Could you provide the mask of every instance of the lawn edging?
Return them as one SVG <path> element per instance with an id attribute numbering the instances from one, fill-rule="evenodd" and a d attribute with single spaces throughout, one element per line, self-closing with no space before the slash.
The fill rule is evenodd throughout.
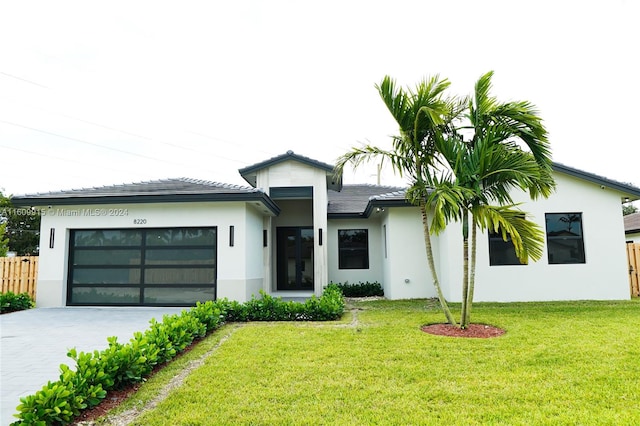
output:
<path id="1" fill-rule="evenodd" d="M 79 352 L 72 348 L 66 355 L 75 361 L 75 370 L 64 364 L 60 365 L 61 373 L 58 381 L 50 381 L 34 394 L 20 398 L 21 403 L 17 408 L 17 421 L 11 425 L 32 425 L 69 424 L 84 410 L 98 405 L 106 396 L 109 390 L 120 389 L 128 385 L 142 381 L 158 365 L 168 362 L 187 347 L 196 339 L 201 338 L 217 329 L 227 322 L 242 321 L 326 321 L 338 319 L 343 315 L 345 305 L 341 290 L 337 286 L 329 284 L 320 298 L 313 296 L 304 303 L 284 301 L 261 292 L 261 298 L 253 298 L 245 304 L 224 299 L 202 303 L 198 302 L 196 306 L 179 314 L 165 315 L 161 321 L 150 320 L 151 326 L 144 332 L 136 332 L 127 344 L 120 344 L 115 337 L 108 337 L 108 348 L 102 351 Z"/>

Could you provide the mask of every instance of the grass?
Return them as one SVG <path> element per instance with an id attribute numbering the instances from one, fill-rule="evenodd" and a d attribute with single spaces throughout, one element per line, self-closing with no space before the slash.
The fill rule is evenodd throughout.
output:
<path id="1" fill-rule="evenodd" d="M 421 332 L 419 325 L 443 321 L 443 316 L 428 300 L 407 301 L 373 301 L 356 303 L 358 323 L 353 325 L 350 312 L 341 321 L 326 323 L 255 323 L 226 326 L 203 341 L 198 347 L 151 379 L 123 408 L 150 400 L 185 363 L 211 350 L 223 336 L 232 332 L 231 336 L 163 402 L 137 419 L 135 425 L 272 424 L 276 425 L 367 424 L 543 425 L 640 424 L 640 300 L 617 302 L 581 302 L 474 304 L 473 322 L 491 324 L 507 329 L 506 335 L 491 339 L 469 339 L 434 336 Z"/>

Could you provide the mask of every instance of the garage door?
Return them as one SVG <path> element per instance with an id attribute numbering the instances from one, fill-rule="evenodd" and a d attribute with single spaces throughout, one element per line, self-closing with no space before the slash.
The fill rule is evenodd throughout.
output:
<path id="1" fill-rule="evenodd" d="M 200 228 L 109 229 L 72 230 L 70 236 L 67 305 L 182 306 L 194 305 L 197 301 L 216 300 L 216 249 L 217 233 L 215 227 Z"/>

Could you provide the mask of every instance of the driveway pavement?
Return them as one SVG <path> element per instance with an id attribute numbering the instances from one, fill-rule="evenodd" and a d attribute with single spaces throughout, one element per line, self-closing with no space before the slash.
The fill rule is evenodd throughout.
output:
<path id="1" fill-rule="evenodd" d="M 67 307 L 65 308 L 40 308 L 0 315 L 0 425 L 6 426 L 16 420 L 13 416 L 22 396 L 33 394 L 49 381 L 59 380 L 59 364 L 73 365 L 73 361 L 66 356 L 68 349 L 75 347 L 78 351 L 89 351 L 105 349 L 108 345 L 106 337 L 117 336 L 120 343 L 127 343 L 136 331 L 143 331 L 147 329 L 151 318 L 161 319 L 166 314 L 180 313 L 184 308 L 128 307 Z"/>

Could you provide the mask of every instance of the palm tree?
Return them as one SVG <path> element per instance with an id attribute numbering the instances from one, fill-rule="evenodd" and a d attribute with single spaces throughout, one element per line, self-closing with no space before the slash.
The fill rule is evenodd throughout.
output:
<path id="1" fill-rule="evenodd" d="M 463 245 L 463 272 L 461 328 L 466 328 L 469 323 L 475 283 L 476 249 L 477 228 L 501 233 L 505 241 L 510 237 L 519 260 L 524 263 L 529 259 L 537 260 L 541 257 L 544 234 L 539 226 L 525 218 L 526 214 L 518 209 L 510 196 L 513 189 L 527 191 L 532 199 L 549 196 L 555 187 L 552 175 L 550 151 L 546 131 L 533 106 L 527 102 L 500 103 L 489 94 L 493 72 L 489 72 L 481 77 L 476 84 L 474 96 L 468 103 L 467 124 L 436 136 L 435 149 L 439 154 L 438 160 L 446 168 L 440 173 L 433 174 L 429 183 L 433 188 L 427 202 L 434 206 L 433 232 L 441 232 L 449 221 L 458 220 L 462 221 Z M 469 254 L 469 225 L 471 225 L 471 249 Z M 465 139 L 463 135 L 471 130 L 471 138 Z"/>
<path id="2" fill-rule="evenodd" d="M 431 176 L 437 154 L 435 147 L 436 141 L 442 133 L 449 131 L 453 121 L 462 110 L 462 104 L 458 99 L 446 98 L 443 93 L 450 85 L 449 81 L 435 76 L 425 79 L 414 88 L 405 90 L 397 86 L 391 77 L 385 76 L 380 84 L 376 87 L 382 99 L 399 126 L 399 135 L 393 137 L 393 150 L 385 150 L 369 145 L 354 148 L 339 158 L 336 167 L 336 172 L 341 173 L 347 163 L 351 163 L 354 168 L 373 159 L 379 159 L 381 164 L 387 160 L 398 174 L 409 178 L 410 184 L 406 194 L 409 202 L 420 207 L 422 219 L 427 259 L 439 301 L 449 323 L 455 326 L 456 322 L 443 295 L 434 262 L 429 228 L 427 198 Z"/>

